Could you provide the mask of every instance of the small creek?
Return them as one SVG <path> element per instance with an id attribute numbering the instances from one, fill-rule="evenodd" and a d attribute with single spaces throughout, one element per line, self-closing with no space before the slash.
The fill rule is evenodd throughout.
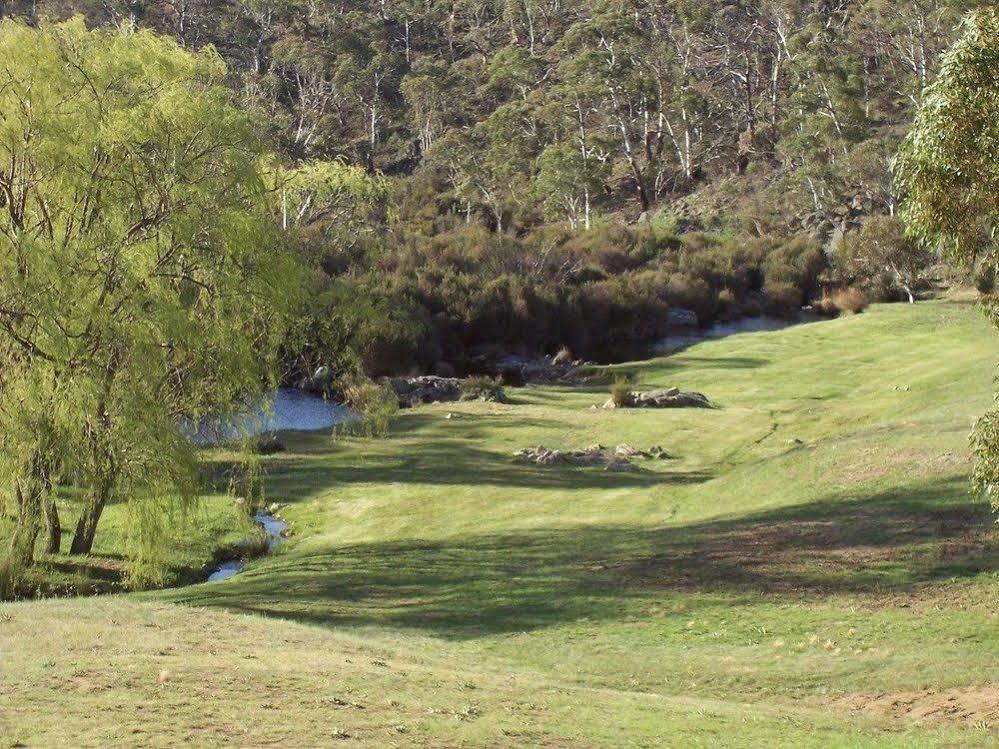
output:
<path id="1" fill-rule="evenodd" d="M 254 521 L 261 526 L 267 536 L 267 549 L 269 553 L 283 540 L 283 534 L 289 526 L 286 522 L 269 514 L 261 512 L 254 516 Z M 207 578 L 207 582 L 218 582 L 229 578 L 238 573 L 246 563 L 244 559 L 236 558 L 221 563 Z"/>
<path id="2" fill-rule="evenodd" d="M 205 445 L 283 431 L 314 431 L 327 429 L 356 418 L 356 413 L 341 404 L 333 403 L 311 393 L 291 388 L 280 388 L 267 401 L 248 407 L 244 414 L 227 423 L 204 421 L 196 428 L 188 428 L 194 442 Z M 265 531 L 268 552 L 272 551 L 283 539 L 283 535 L 289 526 L 286 522 L 265 512 L 259 512 L 252 518 Z M 218 582 L 232 577 L 244 567 L 246 560 L 242 558 L 236 558 L 220 563 L 207 578 L 207 582 Z"/>

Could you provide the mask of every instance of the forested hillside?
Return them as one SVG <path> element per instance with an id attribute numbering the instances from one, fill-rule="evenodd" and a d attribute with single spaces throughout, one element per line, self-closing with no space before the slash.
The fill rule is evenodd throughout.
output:
<path id="1" fill-rule="evenodd" d="M 901 235 L 889 165 L 943 51 L 956 37 L 961 10 L 933 0 L 352 0 L 154 1 L 13 3 L 7 12 L 39 22 L 82 13 L 91 25 L 151 27 L 194 49 L 212 44 L 228 64 L 232 94 L 253 113 L 293 178 L 279 189 L 283 228 L 313 269 L 318 297 L 288 360 L 306 368 L 348 344 L 369 374 L 458 365 L 487 343 L 534 354 L 569 346 L 576 355 L 599 356 L 619 342 L 653 338 L 665 329 L 670 306 L 693 310 L 701 323 L 742 314 L 786 314 L 828 295 L 824 308 L 835 313 L 834 292 L 854 286 L 873 299 L 904 299 L 918 293 L 931 258 Z"/>

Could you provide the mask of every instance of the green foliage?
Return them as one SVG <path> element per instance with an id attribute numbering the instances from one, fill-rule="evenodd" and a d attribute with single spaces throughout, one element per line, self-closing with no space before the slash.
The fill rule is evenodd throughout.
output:
<path id="1" fill-rule="evenodd" d="M 368 380 L 361 380 L 345 389 L 345 401 L 357 414 L 357 418 L 340 425 L 335 431 L 335 436 L 355 436 L 359 435 L 371 437 L 388 435 L 391 422 L 399 409 L 398 398 L 391 387 Z"/>
<path id="2" fill-rule="evenodd" d="M 936 261 L 935 255 L 925 244 L 906 235 L 901 221 L 893 217 L 875 217 L 866 220 L 859 231 L 848 235 L 836 250 L 835 264 L 838 271 L 847 283 L 866 283 L 871 288 L 880 280 L 882 286 L 894 291 L 893 296 L 904 294 L 909 301 L 914 301 L 915 294 L 926 280 L 926 273 Z"/>
<path id="3" fill-rule="evenodd" d="M 632 384 L 629 378 L 625 376 L 616 376 L 613 380 L 610 387 L 610 398 L 616 407 L 621 408 L 630 406 L 632 402 Z"/>
<path id="4" fill-rule="evenodd" d="M 918 241 L 937 246 L 958 262 L 969 265 L 983 255 L 985 264 L 994 268 L 998 257 L 994 234 L 999 215 L 999 178 L 994 145 L 999 139 L 999 81 L 995 74 L 999 61 L 999 11 L 992 5 L 970 11 L 965 21 L 962 36 L 942 58 L 939 78 L 927 89 L 914 124 L 894 164 L 896 180 L 905 197 L 902 214 L 909 230 Z M 992 411 L 980 419 L 972 435 L 973 450 L 977 459 L 973 476 L 976 487 L 998 507 L 997 491 L 999 480 L 999 413 Z M 999 326 L 999 299 L 992 293 L 983 296 L 984 305 L 992 321 Z"/>
<path id="5" fill-rule="evenodd" d="M 999 175 L 990 144 L 999 139 L 999 82 L 993 74 L 999 62 L 999 12 L 992 6 L 973 11 L 964 22 L 962 38 L 942 57 L 939 77 L 926 91 L 912 130 L 906 139 L 894 165 L 896 181 L 905 198 L 902 215 L 910 231 L 920 239 L 932 245 L 939 243 L 960 262 L 966 262 L 985 249 L 994 254 L 991 232 L 999 217 Z"/>
<path id="6" fill-rule="evenodd" d="M 497 378 L 486 376 L 473 376 L 463 380 L 461 384 L 461 400 L 497 402 L 502 403 L 506 402 L 506 396 L 501 381 Z"/>
<path id="7" fill-rule="evenodd" d="M 195 495 L 196 463 L 191 446 L 176 425 L 181 417 L 196 420 L 209 412 L 223 417 L 276 380 L 276 351 L 289 313 L 299 303 L 299 273 L 290 256 L 282 251 L 264 210 L 261 150 L 246 113 L 232 102 L 223 84 L 227 67 L 210 47 L 195 55 L 148 31 L 87 30 L 80 18 L 64 24 L 33 29 L 9 20 L 0 24 L 0 63 L 6 72 L 0 87 L 0 152 L 10 167 L 0 174 L 3 208 L 0 212 L 0 355 L 5 366 L 0 401 L 5 437 L 0 454 L 3 476 L 0 501 L 29 523 L 45 503 L 44 488 L 63 475 L 85 486 L 92 495 L 74 538 L 74 548 L 87 550 L 104 504 L 118 495 L 136 504 L 138 565 L 151 569 L 158 511 L 173 501 L 188 505 Z M 35 393 L 29 409 L 22 405 L 27 392 Z"/>

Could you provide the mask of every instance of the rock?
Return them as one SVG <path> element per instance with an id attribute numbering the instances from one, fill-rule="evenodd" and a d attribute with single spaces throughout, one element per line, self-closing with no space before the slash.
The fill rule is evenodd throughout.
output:
<path id="1" fill-rule="evenodd" d="M 643 470 L 631 463 L 628 456 L 612 454 L 603 446 L 599 444 L 594 444 L 582 450 L 564 451 L 553 449 L 549 449 L 542 445 L 517 451 L 514 455 L 522 460 L 544 466 L 559 465 L 590 466 L 599 466 L 608 471 L 630 471 Z M 645 455 L 639 451 L 635 450 L 634 455 Z"/>
<path id="2" fill-rule="evenodd" d="M 682 391 L 675 387 L 649 391 L 634 391 L 630 393 L 627 408 L 679 408 L 688 407 L 707 408 L 711 407 L 710 401 L 703 394 L 691 391 L 687 392 Z M 613 399 L 609 399 L 603 405 L 603 409 L 613 409 L 621 407 Z"/>
<path id="3" fill-rule="evenodd" d="M 647 452 L 647 456 L 654 459 L 671 459 L 672 456 L 664 449 L 660 446 L 656 445 L 651 447 Z"/>
<path id="4" fill-rule="evenodd" d="M 411 378 L 392 378 L 389 382 L 399 401 L 401 407 L 410 407 L 420 403 L 448 402 L 457 401 L 461 395 L 461 383 L 459 379 L 429 375 Z"/>
<path id="5" fill-rule="evenodd" d="M 699 319 L 694 311 L 687 309 L 675 307 L 670 307 L 667 311 L 667 324 L 672 327 L 699 327 Z"/>
<path id="6" fill-rule="evenodd" d="M 613 458 L 604 465 L 604 470 L 610 472 L 627 472 L 641 470 L 625 458 Z"/>
<path id="7" fill-rule="evenodd" d="M 575 369 L 584 363 L 572 360 L 570 351 L 564 347 L 556 355 L 539 358 L 528 357 L 488 350 L 474 357 L 470 361 L 473 370 L 500 377 L 504 384 L 518 386 L 530 383 L 547 383 L 563 381 L 571 377 Z"/>
<path id="8" fill-rule="evenodd" d="M 667 390 L 656 390 L 632 393 L 632 407 L 641 408 L 683 408 L 687 407 L 702 408 L 711 408 L 710 401 L 703 394 L 696 392 L 683 392 L 676 388 L 671 388 Z"/>

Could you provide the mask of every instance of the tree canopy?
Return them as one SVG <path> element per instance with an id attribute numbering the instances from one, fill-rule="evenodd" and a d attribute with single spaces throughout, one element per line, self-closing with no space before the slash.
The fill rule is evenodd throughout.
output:
<path id="1" fill-rule="evenodd" d="M 971 11 L 964 22 L 961 38 L 942 57 L 939 76 L 927 89 L 913 126 L 894 165 L 898 185 L 904 197 L 902 213 L 913 236 L 965 264 L 978 260 L 990 268 L 994 276 L 999 257 L 995 231 L 999 225 L 999 11 L 989 5 Z M 977 459 L 974 477 L 977 487 L 999 507 L 999 411 L 995 410 L 982 417 L 973 433 L 973 446 Z M 999 299 L 993 290 L 982 299 L 994 323 L 999 324 Z"/>
<path id="2" fill-rule="evenodd" d="M 196 475 L 191 445 L 179 428 L 182 419 L 230 412 L 276 379 L 276 352 L 301 289 L 298 267 L 282 247 L 268 212 L 261 167 L 264 151 L 249 117 L 223 85 L 227 67 L 210 47 L 194 53 L 153 32 L 122 29 L 87 30 L 81 18 L 34 29 L 6 19 L 0 28 L 0 257 L 0 411 L 5 427 L 0 445 L 0 502 L 14 509 L 13 559 L 28 562 L 42 516 L 48 518 L 50 550 L 58 548 L 58 519 L 53 517 L 52 488 L 61 478 L 79 483 L 88 496 L 73 542 L 74 551 L 89 552 L 103 505 L 115 495 L 135 503 L 137 518 L 157 518 L 145 508 L 191 499 Z M 137 524 L 140 540 L 149 541 L 156 522 Z"/>

